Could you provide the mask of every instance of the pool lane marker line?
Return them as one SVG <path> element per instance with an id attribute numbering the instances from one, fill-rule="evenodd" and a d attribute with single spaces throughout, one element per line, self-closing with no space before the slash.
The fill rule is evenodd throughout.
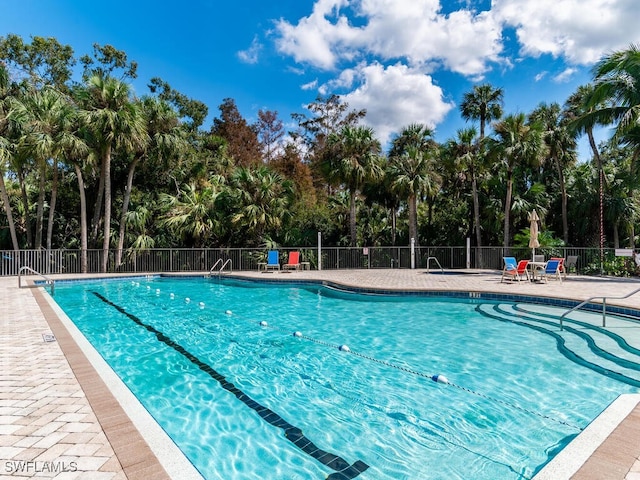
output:
<path id="1" fill-rule="evenodd" d="M 260 404 L 247 395 L 230 382 L 221 374 L 189 352 L 183 347 L 152 326 L 145 323 L 136 316 L 128 312 L 122 307 L 112 302 L 96 291 L 91 291 L 94 295 L 105 303 L 111 306 L 150 332 L 156 335 L 157 339 L 178 352 L 218 382 L 221 387 L 233 394 L 243 403 L 254 410 L 268 423 L 283 430 L 286 438 L 298 448 L 318 461 L 336 471 L 327 477 L 328 480 L 347 480 L 355 478 L 361 473 L 368 469 L 369 465 L 359 460 L 351 465 L 341 457 L 320 449 L 304 435 L 301 429 L 290 424 L 279 415 L 268 408 Z"/>

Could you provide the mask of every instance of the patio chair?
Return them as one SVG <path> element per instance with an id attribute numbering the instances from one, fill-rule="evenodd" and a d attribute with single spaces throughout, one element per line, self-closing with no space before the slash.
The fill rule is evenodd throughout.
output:
<path id="1" fill-rule="evenodd" d="M 272 250 L 268 252 L 267 263 L 265 266 L 265 270 L 267 270 L 267 271 L 271 269 L 276 270 L 280 270 L 279 256 L 279 252 L 276 250 Z"/>
<path id="2" fill-rule="evenodd" d="M 565 279 L 568 274 L 569 274 L 572 268 L 577 275 L 577 266 L 578 256 L 568 256 L 565 262 L 564 263 L 564 269 Z"/>
<path id="3" fill-rule="evenodd" d="M 287 263 L 286 263 L 282 266 L 283 270 L 298 270 L 300 269 L 299 252 L 295 251 L 289 253 L 288 259 Z"/>
<path id="4" fill-rule="evenodd" d="M 551 257 L 550 260 L 558 260 L 559 262 L 559 267 L 558 267 L 560 274 L 566 277 L 566 272 L 564 264 L 564 260 L 566 259 L 559 257 Z"/>
<path id="5" fill-rule="evenodd" d="M 545 260 L 544 255 L 533 255 L 533 262 L 545 262 Z"/>
<path id="6" fill-rule="evenodd" d="M 529 259 L 520 260 L 514 268 L 512 263 L 507 264 L 506 259 L 505 260 L 505 267 L 503 271 L 501 279 L 501 284 L 505 277 L 514 280 L 521 281 L 524 276 L 528 280 L 530 279 L 528 269 Z"/>
<path id="7" fill-rule="evenodd" d="M 545 280 L 547 283 L 550 277 L 557 279 L 562 283 L 562 277 L 560 267 L 560 260 L 549 260 L 546 265 L 545 269 L 540 271 L 540 278 Z"/>

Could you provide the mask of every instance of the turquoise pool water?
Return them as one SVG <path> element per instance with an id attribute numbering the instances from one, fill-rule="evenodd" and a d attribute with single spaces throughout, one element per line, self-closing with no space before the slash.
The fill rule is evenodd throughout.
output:
<path id="1" fill-rule="evenodd" d="M 493 305 L 485 300 L 357 295 L 310 285 L 289 286 L 239 281 L 160 277 L 56 284 L 55 300 L 206 479 L 276 478 L 281 479 L 523 479 L 530 478 L 621 393 L 637 392 L 637 387 L 595 372 L 559 354 L 556 339 L 516 323 L 497 321 L 480 311 Z M 435 383 L 430 377 L 444 374 L 452 384 Z M 352 353 L 337 348 L 346 344 Z"/>

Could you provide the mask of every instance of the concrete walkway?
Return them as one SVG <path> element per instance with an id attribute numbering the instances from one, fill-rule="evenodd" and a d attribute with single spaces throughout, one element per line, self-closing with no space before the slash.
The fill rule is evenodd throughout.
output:
<path id="1" fill-rule="evenodd" d="M 187 473 L 170 463 L 176 460 L 156 445 L 149 427 L 138 428 L 123 402 L 116 399 L 102 371 L 79 346 L 46 294 L 39 288 L 18 288 L 16 277 L 0 278 L 0 429 L 0 478 L 14 479 L 40 477 L 63 479 L 183 479 Z M 233 275 L 263 280 L 316 280 L 337 283 L 365 289 L 481 292 L 581 300 L 594 296 L 622 296 L 640 287 L 638 280 L 570 276 L 563 283 L 500 282 L 500 275 L 493 271 L 460 271 L 447 275 L 421 270 L 340 270 L 336 271 L 296 271 L 289 273 L 240 272 Z M 622 422 L 617 421 L 607 439 L 598 447 L 580 469 L 571 476 L 554 478 L 629 480 L 640 480 L 640 404 L 629 406 L 630 412 Z M 608 304 L 640 309 L 640 294 L 623 300 L 609 300 Z M 51 333 L 55 336 L 55 341 L 46 341 Z M 71 276 L 53 276 L 57 280 Z"/>

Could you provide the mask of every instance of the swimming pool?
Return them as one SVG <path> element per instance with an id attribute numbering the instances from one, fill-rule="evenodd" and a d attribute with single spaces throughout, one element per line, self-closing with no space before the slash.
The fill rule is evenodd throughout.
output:
<path id="1" fill-rule="evenodd" d="M 60 283 L 56 289 L 56 301 L 206 478 L 529 478 L 621 393 L 636 392 L 638 387 L 607 375 L 607 359 L 599 363 L 601 371 L 558 354 L 558 339 L 526 325 L 530 316 L 539 315 L 538 328 L 555 313 L 550 307 L 481 300 L 358 295 L 311 285 L 278 286 L 249 282 L 167 278 L 137 279 L 118 281 Z M 623 380 L 637 378 L 632 360 L 618 369 Z M 589 360 L 589 343 L 576 347 L 582 360 Z M 452 385 L 438 384 L 430 379 L 435 374 L 446 375 Z M 352 353 L 336 348 L 347 344 Z"/>

